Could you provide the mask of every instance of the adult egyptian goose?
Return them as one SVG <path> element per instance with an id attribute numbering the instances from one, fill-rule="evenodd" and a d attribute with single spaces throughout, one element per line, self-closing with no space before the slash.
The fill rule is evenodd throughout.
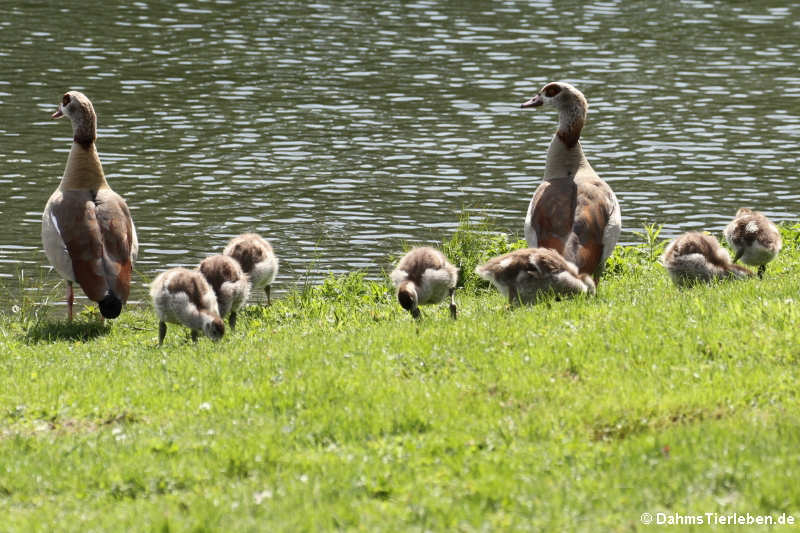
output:
<path id="1" fill-rule="evenodd" d="M 557 251 L 547 248 L 527 248 L 518 250 L 493 258 L 483 265 L 476 267 L 476 273 L 484 279 L 491 282 L 509 301 L 512 306 L 518 304 L 534 304 L 542 294 L 551 293 L 564 296 L 584 293 L 595 294 L 595 283 L 589 274 L 580 272 L 574 264 L 564 259 Z"/>
<path id="2" fill-rule="evenodd" d="M 159 319 L 159 346 L 163 343 L 167 328 L 166 323 L 181 324 L 191 329 L 193 342 L 197 340 L 199 330 L 216 342 L 224 335 L 224 325 L 218 311 L 218 305 L 214 290 L 199 271 L 176 267 L 159 274 L 151 284 L 150 293 L 156 314 Z"/>
<path id="3" fill-rule="evenodd" d="M 559 125 L 548 149 L 543 183 L 536 190 L 529 206 L 524 226 L 524 234 L 529 247 L 543 247 L 556 250 L 567 260 L 575 264 L 580 273 L 590 274 L 598 281 L 606 260 L 612 253 L 621 231 L 620 207 L 613 191 L 594 171 L 585 157 L 579 138 L 587 116 L 588 104 L 583 94 L 569 83 L 553 82 L 544 86 L 534 97 L 522 104 L 523 108 L 542 106 L 552 106 L 559 112 Z"/>
<path id="4" fill-rule="evenodd" d="M 71 119 L 74 136 L 65 171 L 58 188 L 49 198 L 43 213 L 42 238 L 45 253 L 57 272 L 67 281 L 67 296 L 68 318 L 72 321 L 74 296 L 72 283 L 77 282 L 90 300 L 97 302 L 102 316 L 109 319 L 118 317 L 129 295 L 132 271 L 138 248 L 137 236 L 130 212 L 124 200 L 110 188 L 105 178 L 96 147 L 96 115 L 90 100 L 80 92 L 72 91 L 66 93 L 52 119 L 66 116 Z"/>
<path id="5" fill-rule="evenodd" d="M 219 315 L 223 318 L 229 315 L 230 330 L 235 331 L 235 327 L 238 310 L 244 305 L 249 295 L 249 281 L 238 262 L 229 256 L 219 254 L 208 257 L 202 261 L 198 267 L 199 272 L 203 275 L 213 289 L 217 299 Z"/>
<path id="6" fill-rule="evenodd" d="M 397 290 L 397 297 L 400 304 L 403 308 L 409 311 L 414 318 L 419 319 L 421 315 L 419 305 L 433 304 L 440 302 L 449 294 L 450 298 L 450 311 L 453 319 L 457 318 L 457 308 L 454 298 L 454 294 L 458 277 L 458 269 L 447 260 L 443 253 L 434 248 L 425 246 L 411 249 L 398 263 L 396 267 L 390 275 L 392 281 Z"/>
<path id="7" fill-rule="evenodd" d="M 271 286 L 278 272 L 278 260 L 269 242 L 255 233 L 247 233 L 231 239 L 224 249 L 223 254 L 231 257 L 238 261 L 244 272 L 249 278 L 253 289 L 264 289 L 267 297 L 267 304 L 271 305 Z"/>
<path id="8" fill-rule="evenodd" d="M 727 242 L 735 252 L 734 262 L 741 259 L 743 263 L 753 266 L 758 266 L 758 277 L 762 278 L 766 268 L 766 264 L 774 259 L 782 248 L 782 240 L 778 228 L 762 213 L 745 208 L 740 208 L 737 212 L 735 218 L 725 229 L 723 233 Z"/>
<path id="9" fill-rule="evenodd" d="M 661 257 L 660 262 L 667 270 L 675 284 L 679 286 L 686 286 L 698 282 L 706 282 L 730 278 L 739 279 L 753 276 L 752 272 L 748 269 L 732 262 L 728 253 L 719 243 L 715 237 L 704 233 L 694 232 L 688 232 L 673 240 L 667 247 Z"/>

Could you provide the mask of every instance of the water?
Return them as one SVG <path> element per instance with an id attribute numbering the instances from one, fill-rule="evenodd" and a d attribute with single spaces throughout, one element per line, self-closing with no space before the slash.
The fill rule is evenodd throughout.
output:
<path id="1" fill-rule="evenodd" d="M 0 30 L 0 286 L 13 287 L 19 268 L 29 273 L 49 269 L 40 244 L 41 210 L 62 175 L 72 138 L 68 122 L 48 119 L 66 89 L 82 90 L 92 99 L 99 117 L 98 148 L 110 186 L 126 198 L 138 228 L 141 248 L 133 300 L 146 299 L 145 283 L 159 271 L 177 265 L 192 266 L 243 231 L 257 231 L 272 241 L 282 261 L 276 290 L 283 290 L 300 280 L 361 268 L 376 276 L 404 243 L 430 243 L 452 234 L 463 211 L 486 216 L 499 228 L 520 237 L 527 204 L 543 173 L 545 151 L 557 124 L 553 111 L 518 108 L 547 81 L 565 79 L 582 89 L 591 104 L 582 142 L 591 164 L 616 192 L 622 206 L 624 243 L 646 222 L 664 223 L 667 237 L 691 229 L 721 230 L 741 204 L 760 209 L 776 221 L 797 221 L 800 205 L 797 181 L 800 146 L 800 6 L 788 3 L 652 2 L 421 2 L 404 4 L 386 1 L 316 3 L 220 1 L 216 2 L 139 2 L 117 6 L 95 1 L 80 9 L 42 3 L 4 8 Z"/>

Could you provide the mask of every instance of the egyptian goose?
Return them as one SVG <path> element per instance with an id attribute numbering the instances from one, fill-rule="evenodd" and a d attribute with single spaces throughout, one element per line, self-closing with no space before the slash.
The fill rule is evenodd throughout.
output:
<path id="1" fill-rule="evenodd" d="M 224 325 L 218 311 L 217 299 L 211 286 L 199 271 L 176 267 L 159 274 L 151 284 L 150 293 L 159 323 L 159 346 L 163 343 L 167 328 L 166 322 L 181 324 L 191 329 L 193 342 L 197 340 L 198 331 L 202 331 L 215 342 L 224 335 Z"/>
<path id="2" fill-rule="evenodd" d="M 598 281 L 606 260 L 612 253 L 621 231 L 620 207 L 613 191 L 594 171 L 585 157 L 579 139 L 587 116 L 588 104 L 583 94 L 569 83 L 553 82 L 544 86 L 534 97 L 522 104 L 523 108 L 552 105 L 559 113 L 559 126 L 548 148 L 544 179 L 535 192 L 529 206 L 524 226 L 524 234 L 529 247 L 543 247 L 556 250 L 567 260 L 575 264 L 580 273 L 590 274 Z"/>
<path id="3" fill-rule="evenodd" d="M 743 263 L 754 266 L 758 265 L 758 274 L 759 278 L 763 277 L 767 263 L 773 260 L 782 248 L 782 240 L 778 228 L 762 213 L 745 208 L 740 208 L 737 212 L 735 218 L 724 230 L 724 235 L 726 240 L 735 253 L 734 262 L 741 258 Z"/>
<path id="4" fill-rule="evenodd" d="M 224 318 L 229 315 L 230 330 L 235 331 L 235 327 L 238 310 L 244 305 L 249 295 L 249 280 L 237 261 L 226 255 L 219 254 L 208 257 L 202 261 L 198 267 L 199 272 L 203 275 L 213 289 L 217 299 L 219 315 Z"/>
<path id="5" fill-rule="evenodd" d="M 450 311 L 453 319 L 457 318 L 457 308 L 454 298 L 454 294 L 458 278 L 458 269 L 449 262 L 442 252 L 431 247 L 418 247 L 412 249 L 398 262 L 397 266 L 389 276 L 397 290 L 397 297 L 400 304 L 403 308 L 409 311 L 414 318 L 419 319 L 421 315 L 418 306 L 441 302 L 449 293 L 450 299 Z"/>
<path id="6" fill-rule="evenodd" d="M 253 289 L 259 289 L 264 288 L 267 298 L 267 304 L 271 305 L 271 286 L 278 272 L 278 260 L 269 242 L 257 234 L 247 233 L 231 239 L 222 253 L 237 260 L 245 273 L 249 278 Z"/>
<path id="7" fill-rule="evenodd" d="M 696 282 L 709 282 L 713 280 L 733 278 L 739 279 L 753 276 L 752 272 L 746 268 L 732 262 L 728 253 L 719 243 L 715 237 L 704 233 L 694 232 L 688 232 L 676 238 L 669 244 L 660 258 L 660 262 L 667 270 L 675 284 L 679 286 L 686 286 Z"/>
<path id="8" fill-rule="evenodd" d="M 74 296 L 72 283 L 77 282 L 90 300 L 97 302 L 101 315 L 109 319 L 118 317 L 129 295 L 132 271 L 138 248 L 136 231 L 126 202 L 110 188 L 105 178 L 96 147 L 96 115 L 90 100 L 81 92 L 71 91 L 66 93 L 52 118 L 66 116 L 71 120 L 74 136 L 65 171 L 58 188 L 49 198 L 43 213 L 42 238 L 45 253 L 57 272 L 67 281 L 67 296 L 68 318 L 72 321 Z"/>
<path id="9" fill-rule="evenodd" d="M 540 295 L 551 292 L 559 296 L 586 293 L 595 294 L 595 283 L 588 273 L 580 273 L 574 264 L 564 259 L 557 251 L 547 248 L 527 248 L 514 251 L 491 259 L 487 263 L 476 268 L 476 273 L 484 279 L 491 282 L 509 301 L 511 305 L 536 303 Z"/>

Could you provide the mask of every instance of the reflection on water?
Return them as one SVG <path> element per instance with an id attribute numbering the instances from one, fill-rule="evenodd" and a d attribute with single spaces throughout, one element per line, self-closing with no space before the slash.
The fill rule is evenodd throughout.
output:
<path id="1" fill-rule="evenodd" d="M 167 3 L 150 1 L 118 6 L 90 2 L 84 11 L 39 4 L 7 8 L 0 24 L 0 187 L 0 214 L 0 277 L 13 277 L 18 267 L 36 270 L 47 264 L 39 240 L 41 210 L 62 174 L 72 137 L 68 122 L 48 120 L 64 90 L 81 89 L 92 99 L 99 116 L 98 148 L 110 185 L 127 199 L 138 227 L 141 249 L 135 298 L 145 297 L 144 283 L 165 267 L 196 264 L 241 231 L 257 231 L 271 239 L 283 262 L 276 287 L 285 287 L 309 273 L 313 278 L 361 267 L 377 273 L 404 242 L 430 242 L 451 234 L 463 210 L 486 214 L 502 229 L 520 236 L 526 206 L 543 173 L 545 152 L 557 118 L 546 110 L 521 110 L 517 107 L 548 80 L 566 79 L 583 90 L 591 105 L 582 145 L 595 169 L 615 189 L 623 210 L 624 242 L 645 222 L 664 222 L 666 236 L 690 229 L 720 230 L 740 205 L 751 205 L 777 220 L 797 220 L 800 203 L 796 183 L 800 137 L 800 77 L 798 73 L 800 8 L 717 2 L 624 3 L 416 2 L 257 3 L 238 1 Z"/>

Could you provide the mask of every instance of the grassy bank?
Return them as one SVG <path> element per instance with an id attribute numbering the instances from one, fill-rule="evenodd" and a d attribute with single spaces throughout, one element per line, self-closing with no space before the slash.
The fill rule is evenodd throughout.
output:
<path id="1" fill-rule="evenodd" d="M 72 326 L 48 320 L 33 303 L 0 317 L 0 525 L 2 531 L 215 530 L 447 530 L 646 531 L 660 528 L 640 522 L 642 513 L 787 515 L 800 522 L 800 330 L 800 226 L 784 229 L 785 249 L 762 279 L 677 290 L 655 260 L 661 243 L 652 228 L 643 245 L 618 249 L 596 296 L 509 310 L 501 297 L 467 274 L 459 300 L 459 321 L 450 321 L 446 307 L 426 308 L 418 325 L 394 302 L 389 287 L 354 274 L 289 294 L 269 308 L 251 307 L 241 315 L 238 330 L 215 345 L 206 339 L 192 345 L 185 330 L 171 325 L 164 347 L 156 347 L 156 320 L 149 308 L 128 310 L 110 326 L 100 326 L 85 314 Z M 462 230 L 444 246 L 468 273 L 485 248 L 499 253 L 516 245 L 499 236 Z M 669 530 L 724 531 L 731 525 L 676 526 Z M 767 530 L 762 526 L 737 526 L 736 531 Z"/>

